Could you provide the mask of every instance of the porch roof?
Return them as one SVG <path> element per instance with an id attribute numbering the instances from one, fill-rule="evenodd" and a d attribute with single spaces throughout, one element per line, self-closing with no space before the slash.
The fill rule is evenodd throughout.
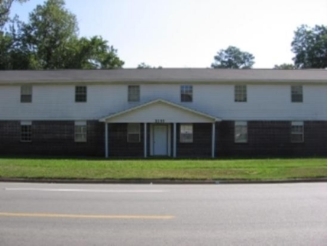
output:
<path id="1" fill-rule="evenodd" d="M 148 102 L 144 103 L 140 105 L 134 106 L 125 110 L 108 115 L 99 119 L 100 122 L 125 123 L 141 122 L 152 123 L 203 123 L 210 122 L 221 121 L 221 119 L 209 114 L 184 106 L 162 99 L 158 99 Z"/>

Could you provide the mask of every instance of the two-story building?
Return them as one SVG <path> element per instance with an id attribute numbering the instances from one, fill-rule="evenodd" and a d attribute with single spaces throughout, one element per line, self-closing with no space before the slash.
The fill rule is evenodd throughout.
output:
<path id="1" fill-rule="evenodd" d="M 151 157 L 155 156 L 180 157 L 236 157 L 241 156 L 254 157 L 265 156 L 270 157 L 297 156 L 327 156 L 327 70 L 319 70 L 225 69 L 117 69 L 115 70 L 63 70 L 41 71 L 0 71 L 0 155 L 92 156 L 107 157 Z"/>

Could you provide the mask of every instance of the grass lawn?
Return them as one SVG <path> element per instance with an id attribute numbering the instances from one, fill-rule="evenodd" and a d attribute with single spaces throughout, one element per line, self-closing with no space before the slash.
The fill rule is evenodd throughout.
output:
<path id="1" fill-rule="evenodd" d="M 79 159 L 44 159 L 40 158 L 36 159 L 32 158 L 23 159 L 13 158 L 0 158 L 0 177 L 5 178 L 23 178 L 78 179 L 89 179 L 104 180 L 108 179 L 117 180 L 142 179 L 159 179 L 182 180 L 255 180 L 277 180 L 307 178 L 320 178 L 327 177 L 327 161 L 325 158 L 291 159 L 256 159 L 200 160 L 127 160 Z"/>

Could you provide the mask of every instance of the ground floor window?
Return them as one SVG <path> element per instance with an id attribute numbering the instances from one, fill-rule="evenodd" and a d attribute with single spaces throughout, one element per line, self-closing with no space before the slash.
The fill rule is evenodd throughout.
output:
<path id="1" fill-rule="evenodd" d="M 191 124 L 181 124 L 180 127 L 180 142 L 183 143 L 192 143 L 193 141 L 193 125 Z"/>
<path id="2" fill-rule="evenodd" d="M 304 142 L 304 126 L 303 122 L 292 122 L 291 125 L 291 142 L 294 143 L 300 143 Z"/>
<path id="3" fill-rule="evenodd" d="M 87 140 L 87 123 L 84 121 L 76 121 L 75 124 L 75 142 L 86 142 Z"/>
<path id="4" fill-rule="evenodd" d="M 235 122 L 235 143 L 247 143 L 248 141 L 248 131 L 247 122 L 245 121 L 239 121 Z"/>
<path id="5" fill-rule="evenodd" d="M 30 121 L 22 121 L 21 124 L 21 141 L 24 142 L 31 142 L 32 140 L 32 122 Z"/>
<path id="6" fill-rule="evenodd" d="M 140 123 L 129 123 L 127 129 L 127 142 L 132 143 L 140 142 Z"/>

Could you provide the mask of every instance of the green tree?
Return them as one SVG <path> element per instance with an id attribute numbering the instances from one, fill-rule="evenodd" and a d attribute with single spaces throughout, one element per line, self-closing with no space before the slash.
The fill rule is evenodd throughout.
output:
<path id="1" fill-rule="evenodd" d="M 284 63 L 280 65 L 276 65 L 275 64 L 274 69 L 295 69 L 295 66 L 292 64 L 291 64 Z"/>
<path id="2" fill-rule="evenodd" d="M 298 27 L 294 34 L 294 38 L 291 44 L 292 50 L 295 54 L 295 57 L 293 58 L 295 66 L 298 68 L 327 68 L 327 27 L 322 25 L 317 25 L 312 29 L 305 25 L 301 25 L 303 26 Z"/>
<path id="3" fill-rule="evenodd" d="M 66 9 L 64 0 L 48 0 L 42 5 L 38 5 L 35 10 L 32 11 L 29 16 L 29 22 L 22 26 L 23 35 L 22 37 L 24 45 L 28 47 L 28 49 L 35 53 L 43 69 L 55 69 L 63 67 L 65 57 L 62 55 L 67 46 L 70 41 L 77 38 L 78 26 L 75 15 L 71 13 Z"/>
<path id="4" fill-rule="evenodd" d="M 107 41 L 98 36 L 95 36 L 89 39 L 84 37 L 78 39 L 74 39 L 69 42 L 62 53 L 64 60 L 63 68 L 89 69 L 100 69 L 117 68 L 121 68 L 124 64 L 123 60 L 120 60 L 116 53 L 118 51 L 114 47 L 107 44 Z"/>
<path id="5" fill-rule="evenodd" d="M 10 10 L 13 3 L 16 2 L 22 3 L 27 1 L 29 0 L 0 0 L 0 31 L 3 28 L 6 23 L 10 20 L 9 15 L 10 17 Z"/>
<path id="6" fill-rule="evenodd" d="M 79 69 L 97 69 L 120 68 L 125 64 L 117 55 L 117 50 L 112 46 L 108 45 L 108 42 L 99 36 L 88 38 L 84 37 L 78 38 L 78 25 L 75 15 L 70 12 L 66 9 L 64 0 L 47 0 L 43 5 L 39 5 L 30 13 L 28 23 L 19 22 L 17 18 L 10 26 L 10 32 L 0 33 L 0 54 L 2 58 L 0 62 L 0 69 L 68 69 L 72 68 Z"/>
<path id="7" fill-rule="evenodd" d="M 230 46 L 226 49 L 221 49 L 214 58 L 215 62 L 211 64 L 212 69 L 213 68 L 226 68 L 243 69 L 250 68 L 253 66 L 254 62 L 254 57 L 251 53 L 241 51 L 238 47 Z"/>
<path id="8" fill-rule="evenodd" d="M 143 62 L 141 63 L 137 66 L 137 69 L 162 69 L 162 66 L 157 67 L 153 67 L 149 65 L 147 65 L 147 64 Z"/>
<path id="9" fill-rule="evenodd" d="M 9 69 L 13 70 L 18 69 L 31 69 L 38 68 L 35 58 L 31 52 L 22 44 L 21 39 L 21 28 L 20 30 L 21 23 L 16 16 L 12 21 L 11 19 L 8 27 L 9 31 L 4 32 L 0 34 L 0 70 Z"/>

